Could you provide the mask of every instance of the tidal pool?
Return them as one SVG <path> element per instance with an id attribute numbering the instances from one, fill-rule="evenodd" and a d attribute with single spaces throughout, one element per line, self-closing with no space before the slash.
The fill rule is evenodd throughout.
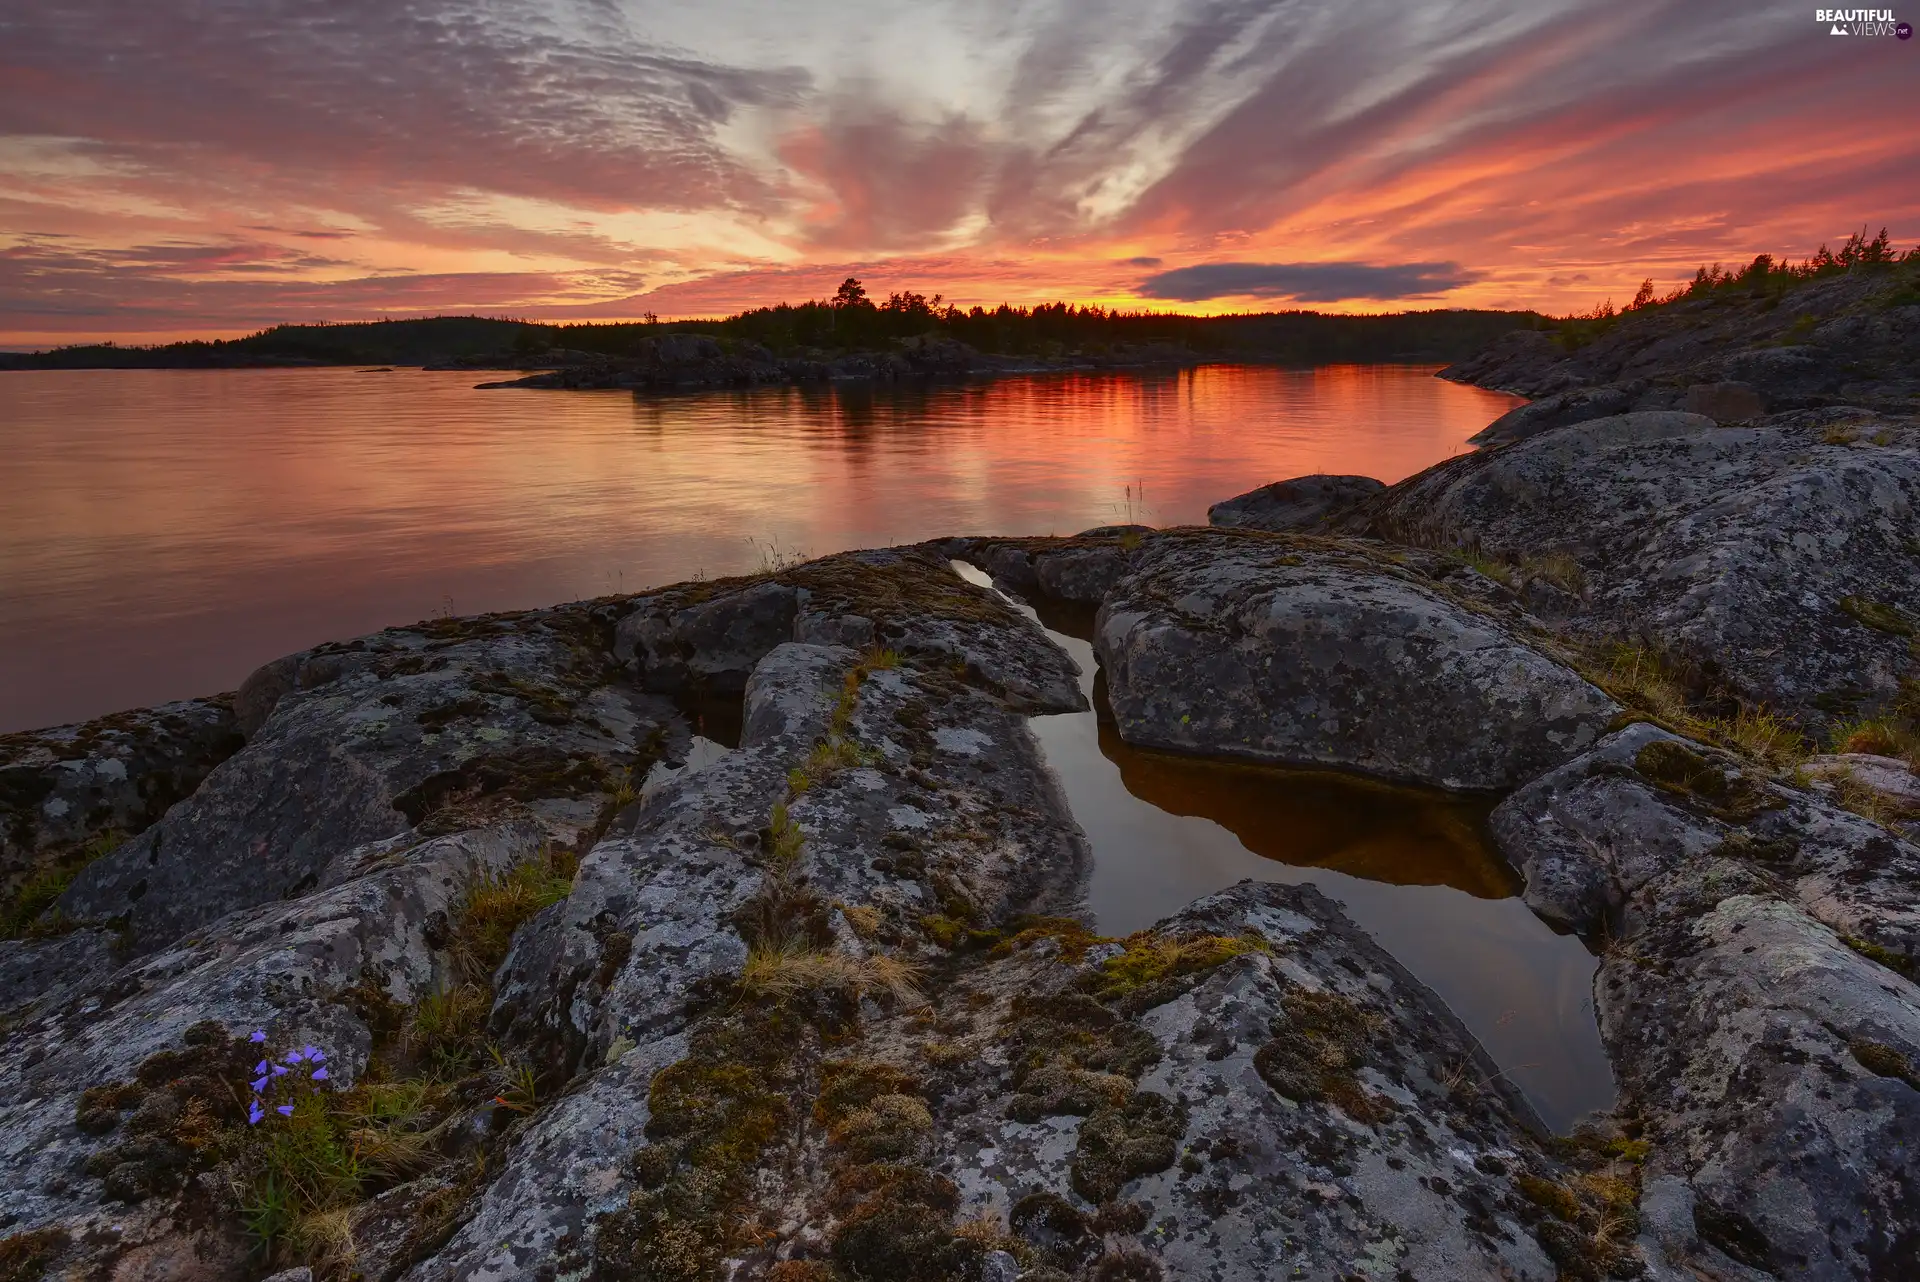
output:
<path id="1" fill-rule="evenodd" d="M 1095 855 L 1087 901 L 1100 931 L 1116 936 L 1140 930 L 1197 898 L 1247 879 L 1314 884 L 1454 1010 L 1551 1128 L 1564 1134 L 1585 1114 L 1612 1107 L 1617 1093 L 1595 1019 L 1591 989 L 1597 961 L 1576 937 L 1555 933 L 1517 898 L 1522 883 L 1485 837 L 1490 800 L 1391 786 L 1337 772 L 1295 770 L 1146 751 L 1126 745 L 1099 710 L 1104 701 L 1086 613 L 1049 609 L 1043 615 L 1009 597 L 1074 658 L 1095 711 L 1034 718 L 1031 724 Z M 968 581 L 989 586 L 988 576 L 972 566 L 955 564 Z"/>

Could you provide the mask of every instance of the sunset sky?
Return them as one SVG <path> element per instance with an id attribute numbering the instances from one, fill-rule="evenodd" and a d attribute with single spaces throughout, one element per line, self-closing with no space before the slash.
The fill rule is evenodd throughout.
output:
<path id="1" fill-rule="evenodd" d="M 1628 297 L 1643 276 L 1671 286 L 1701 262 L 1806 252 L 1884 222 L 1904 249 L 1920 234 L 1920 40 L 1832 36 L 1810 7 L 1723 2 L 1508 3 L 1347 0 L 819 0 L 326 0 L 39 0 L 0 11 L 0 345 L 233 334 L 279 322 L 474 311 L 560 320 L 718 314 L 765 302 L 825 295 L 850 272 L 876 293 L 910 287 L 964 304 L 1056 300 L 1205 311 L 1493 306 L 1568 310 Z"/>

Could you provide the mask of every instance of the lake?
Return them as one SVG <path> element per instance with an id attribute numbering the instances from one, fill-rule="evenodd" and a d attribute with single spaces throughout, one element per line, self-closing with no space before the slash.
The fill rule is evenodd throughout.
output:
<path id="1" fill-rule="evenodd" d="M 1466 448 L 1465 439 L 1517 400 L 1432 378 L 1432 367 L 1350 366 L 1302 370 L 1225 366 L 1159 374 L 1052 375 L 916 387 L 772 388 L 649 399 L 623 394 L 473 389 L 487 373 L 324 370 L 6 372 L 0 380 L 0 732 L 78 720 L 123 708 L 231 689 L 259 663 L 298 649 L 440 614 L 519 608 L 758 568 L 763 560 L 967 533 L 1064 534 L 1111 521 L 1204 522 L 1208 504 L 1270 481 L 1313 472 L 1354 472 L 1392 482 Z"/>

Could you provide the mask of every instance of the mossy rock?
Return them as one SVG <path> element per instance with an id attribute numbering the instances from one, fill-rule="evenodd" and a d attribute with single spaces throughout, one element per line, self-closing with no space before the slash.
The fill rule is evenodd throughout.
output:
<path id="1" fill-rule="evenodd" d="M 1641 777 L 1671 795 L 1690 801 L 1717 817 L 1736 822 L 1748 821 L 1761 811 L 1781 804 L 1745 773 L 1731 774 L 1719 764 L 1677 740 L 1659 739 L 1644 745 L 1635 756 L 1634 768 Z"/>
<path id="2" fill-rule="evenodd" d="M 1849 1049 L 1856 1061 L 1864 1068 L 1880 1077 L 1898 1079 L 1920 1091 L 1920 1075 L 1908 1057 L 1892 1046 L 1857 1036 L 1849 1042 Z"/>
<path id="3" fill-rule="evenodd" d="M 1891 634 L 1910 637 L 1916 634 L 1916 624 L 1895 606 L 1856 596 L 1842 597 L 1838 604 L 1841 610 L 1866 627 Z"/>
<path id="4" fill-rule="evenodd" d="M 1075 1191 L 1097 1205 L 1113 1199 L 1130 1179 L 1170 1169 L 1177 1160 L 1188 1121 L 1187 1106 L 1157 1092 L 1142 1091 L 1134 1093 L 1124 1106 L 1101 1109 L 1082 1124 L 1070 1169 L 1070 1183 Z"/>
<path id="5" fill-rule="evenodd" d="M 1008 1214 L 1012 1233 L 1028 1244 L 1049 1263 L 1068 1271 L 1075 1270 L 1100 1249 L 1100 1239 L 1084 1214 L 1065 1198 L 1052 1192 L 1041 1191 L 1027 1195 L 1015 1203 Z"/>
<path id="6" fill-rule="evenodd" d="M 48 1274 L 54 1261 L 67 1246 L 70 1239 L 65 1231 L 54 1227 L 13 1234 L 0 1239 L 0 1282 L 37 1282 Z"/>
<path id="7" fill-rule="evenodd" d="M 955 1234 L 953 1216 L 959 1204 L 958 1190 L 950 1180 L 915 1166 L 877 1165 L 857 1169 L 839 1183 L 840 1197 L 854 1199 L 834 1234 L 829 1254 L 844 1276 L 867 1282 L 975 1282 L 985 1249 L 978 1241 Z"/>

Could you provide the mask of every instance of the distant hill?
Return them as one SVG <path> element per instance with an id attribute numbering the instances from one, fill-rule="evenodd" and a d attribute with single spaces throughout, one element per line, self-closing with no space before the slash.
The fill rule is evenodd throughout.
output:
<path id="1" fill-rule="evenodd" d="M 815 302 L 762 308 L 713 321 L 556 325 L 468 316 L 314 325 L 282 325 L 238 339 L 183 342 L 149 347 L 91 344 L 23 354 L 0 354 L 0 369 L 218 368 L 391 365 L 539 368 L 548 352 L 626 358 L 651 339 L 673 333 L 702 334 L 730 343 L 751 343 L 779 355 L 832 355 L 894 348 L 897 340 L 938 336 L 993 355 L 1059 360 L 1083 353 L 1099 357 L 1115 347 L 1179 352 L 1190 361 L 1233 360 L 1294 364 L 1405 362 L 1440 363 L 1466 358 L 1514 328 L 1537 328 L 1550 322 L 1533 312 L 1442 310 L 1374 316 L 1340 316 L 1298 312 L 1213 317 L 1121 312 L 1056 304 L 1032 308 L 942 309 L 919 294 L 895 295 L 885 304 Z"/>

